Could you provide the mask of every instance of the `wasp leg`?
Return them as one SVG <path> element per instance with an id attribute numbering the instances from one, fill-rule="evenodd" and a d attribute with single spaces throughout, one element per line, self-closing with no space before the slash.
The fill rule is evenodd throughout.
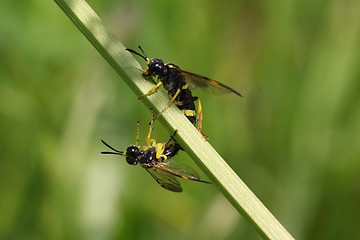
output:
<path id="1" fill-rule="evenodd" d="M 208 136 L 203 132 L 202 125 L 203 118 L 202 109 L 201 102 L 199 98 L 198 101 L 198 113 L 197 117 L 198 125 L 198 129 L 199 131 L 206 140 L 208 140 Z"/>
<path id="2" fill-rule="evenodd" d="M 136 144 L 134 145 L 138 146 L 139 144 L 139 121 L 137 121 L 136 136 Z"/>
<path id="3" fill-rule="evenodd" d="M 177 131 L 176 129 L 172 135 L 171 135 L 169 139 L 165 145 L 166 147 L 169 143 L 170 144 L 171 141 L 175 141 L 175 139 L 174 138 L 177 133 Z"/>
<path id="4" fill-rule="evenodd" d="M 146 97 L 151 95 L 156 92 L 159 87 L 163 84 L 160 80 L 159 82 L 146 93 L 140 97 L 138 98 L 141 99 L 142 97 Z"/>
<path id="5" fill-rule="evenodd" d="M 174 102 L 175 100 L 178 96 L 181 91 L 181 89 L 179 88 L 174 95 L 170 100 L 168 104 L 154 119 L 154 121 L 160 117 Z"/>
<path id="6" fill-rule="evenodd" d="M 153 126 L 155 119 L 154 114 L 151 121 L 149 124 L 149 129 L 148 134 L 146 138 L 146 142 L 147 146 L 148 147 L 152 146 L 156 144 L 156 142 L 153 138 L 152 140 L 151 137 Z"/>
<path id="7" fill-rule="evenodd" d="M 152 127 L 152 122 L 153 122 L 152 120 L 149 124 L 149 129 L 148 134 L 146 138 L 146 143 L 147 147 L 150 147 L 151 143 L 151 139 Z"/>

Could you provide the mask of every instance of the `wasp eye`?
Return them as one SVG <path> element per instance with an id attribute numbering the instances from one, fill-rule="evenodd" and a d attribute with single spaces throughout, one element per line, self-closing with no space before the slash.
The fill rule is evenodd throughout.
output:
<path id="1" fill-rule="evenodd" d="M 126 157 L 126 159 L 127 163 L 131 165 L 135 165 L 138 164 L 138 159 L 133 157 Z"/>
<path id="2" fill-rule="evenodd" d="M 126 154 L 127 156 L 132 157 L 137 157 L 137 156 L 139 152 L 139 148 L 136 146 L 129 146 L 127 149 Z"/>

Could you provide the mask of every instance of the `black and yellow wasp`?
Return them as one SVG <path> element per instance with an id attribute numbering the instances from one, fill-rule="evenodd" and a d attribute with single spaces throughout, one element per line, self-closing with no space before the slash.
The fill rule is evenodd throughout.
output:
<path id="1" fill-rule="evenodd" d="M 195 88 L 197 87 L 209 89 L 218 94 L 229 93 L 233 93 L 239 96 L 243 96 L 240 93 L 229 87 L 219 82 L 200 75 L 188 72 L 181 69 L 176 65 L 171 63 L 164 63 L 161 59 L 155 58 L 148 58 L 144 50 L 139 46 L 138 46 L 142 53 L 141 54 L 131 49 L 125 49 L 128 51 L 141 57 L 146 61 L 147 67 L 142 74 L 144 78 L 155 77 L 157 78 L 157 84 L 147 92 L 144 96 L 152 95 L 162 84 L 167 91 L 170 101 L 167 107 L 162 110 L 159 115 L 160 115 L 169 107 L 174 103 L 175 103 L 178 107 L 190 121 L 195 126 L 198 120 L 198 130 L 205 136 L 202 130 L 202 110 L 201 103 L 198 97 L 192 95 L 190 88 Z M 198 99 L 198 112 L 196 117 L 195 103 L 193 103 Z"/>
<path id="2" fill-rule="evenodd" d="M 174 192 L 182 192 L 182 188 L 179 181 L 174 176 L 187 180 L 191 180 L 206 183 L 211 183 L 206 181 L 201 180 L 199 175 L 195 170 L 188 166 L 179 163 L 172 159 L 181 149 L 180 145 L 173 139 L 177 131 L 175 131 L 166 143 L 157 143 L 155 140 L 151 139 L 152 124 L 150 124 L 149 132 L 146 141 L 146 146 L 140 147 L 138 138 L 139 134 L 139 125 L 138 123 L 136 138 L 136 145 L 130 145 L 125 152 L 117 150 L 101 139 L 102 143 L 113 151 L 103 151 L 102 154 L 111 154 L 125 156 L 128 164 L 133 165 L 139 164 L 142 167 L 152 176 L 161 187 Z"/>

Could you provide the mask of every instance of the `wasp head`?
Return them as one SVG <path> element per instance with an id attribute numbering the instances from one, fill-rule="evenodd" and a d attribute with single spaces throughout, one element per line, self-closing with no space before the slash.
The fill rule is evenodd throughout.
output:
<path id="1" fill-rule="evenodd" d="M 167 70 L 164 63 L 161 59 L 155 58 L 153 58 L 149 61 L 147 69 L 143 72 L 143 76 L 146 77 L 157 76 L 161 77 L 167 74 Z"/>
<path id="2" fill-rule="evenodd" d="M 153 58 L 152 59 L 148 58 L 144 50 L 139 46 L 138 46 L 142 53 L 142 54 L 135 51 L 131 49 L 126 48 L 126 50 L 141 57 L 145 60 L 147 65 L 147 69 L 143 71 L 143 77 L 148 78 L 146 77 L 159 76 L 161 77 L 167 74 L 167 70 L 164 63 L 161 59 Z"/>
<path id="3" fill-rule="evenodd" d="M 138 147 L 132 145 L 128 147 L 126 151 L 126 159 L 127 163 L 131 165 L 135 165 L 138 164 L 139 161 L 138 157 L 142 154 Z"/>

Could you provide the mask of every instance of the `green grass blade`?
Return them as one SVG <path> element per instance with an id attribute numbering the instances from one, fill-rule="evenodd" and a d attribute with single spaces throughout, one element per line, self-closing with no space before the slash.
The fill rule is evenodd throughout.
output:
<path id="1" fill-rule="evenodd" d="M 192 125 L 176 106 L 172 106 L 163 114 L 160 120 L 165 127 L 170 131 L 179 130 L 176 139 L 186 151 L 201 168 L 236 209 L 247 219 L 252 222 L 264 239 L 293 239 L 291 235 L 285 229 L 252 192 L 220 156 Z M 125 51 L 125 47 L 106 30 L 101 20 L 85 1 L 81 0 L 55 0 L 55 1 L 86 37 L 135 93 L 138 97 L 148 91 L 152 85 L 149 81 L 145 81 L 141 76 L 140 65 L 130 53 Z M 161 111 L 167 104 L 169 100 L 164 91 L 160 91 L 147 98 L 142 99 L 146 106 L 156 111 Z"/>

